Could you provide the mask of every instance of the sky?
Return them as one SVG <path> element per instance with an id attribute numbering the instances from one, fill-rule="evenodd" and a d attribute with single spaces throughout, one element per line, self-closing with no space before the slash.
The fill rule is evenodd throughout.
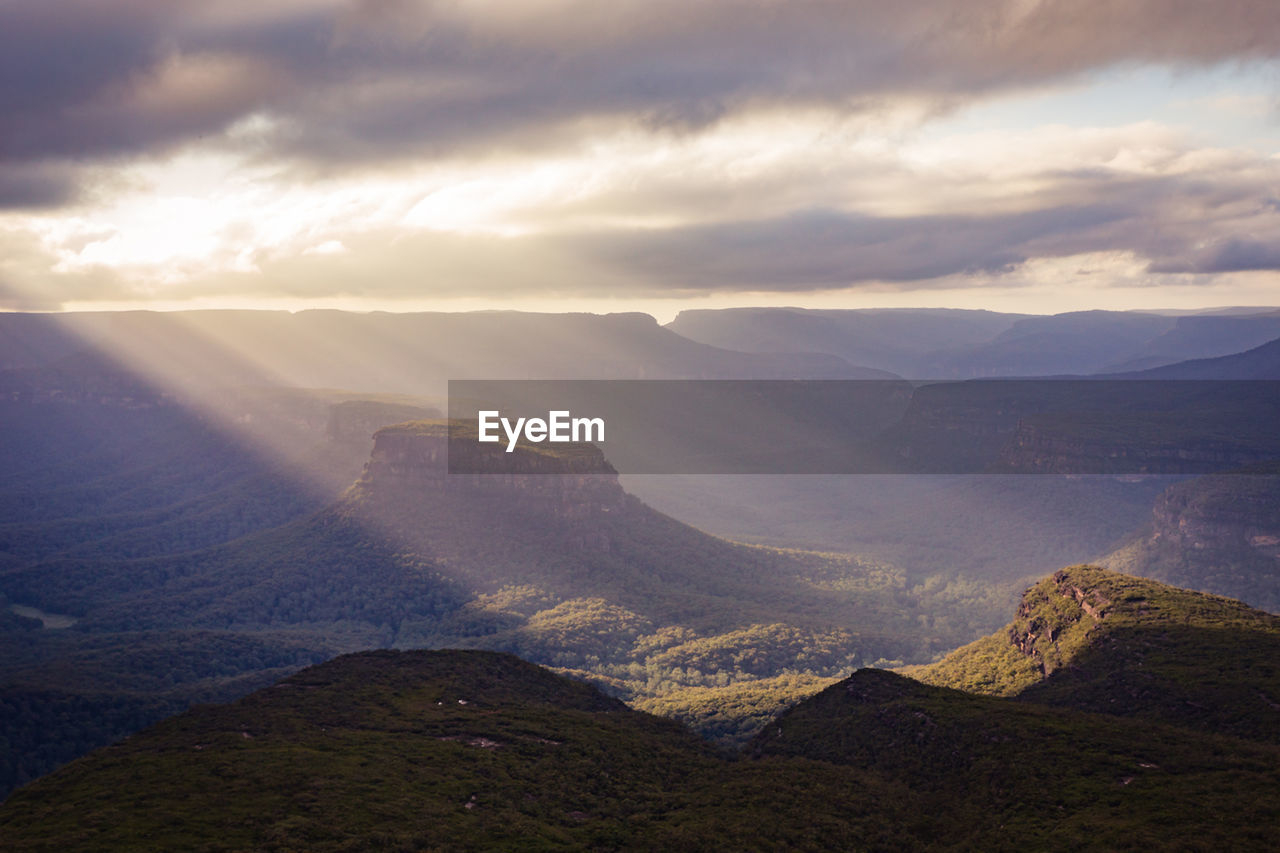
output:
<path id="1" fill-rule="evenodd" d="M 1270 0 L 785 0 L 505 0 L 215 0 L 0 0 L 0 310 L 233 307 L 417 310 L 645 310 L 665 320 L 682 308 L 773 304 L 818 307 L 947 306 L 1035 312 L 1280 304 L 1280 4 Z"/>

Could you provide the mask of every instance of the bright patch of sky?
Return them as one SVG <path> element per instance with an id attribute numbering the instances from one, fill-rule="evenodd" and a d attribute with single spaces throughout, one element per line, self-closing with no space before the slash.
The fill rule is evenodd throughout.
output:
<path id="1" fill-rule="evenodd" d="M 1032 93 L 1017 93 L 978 102 L 921 129 L 920 141 L 940 141 L 950 136 L 1004 131 L 1017 132 L 1044 126 L 1104 127 L 1153 122 L 1191 135 L 1203 145 L 1250 149 L 1266 155 L 1280 152 L 1280 63 L 1232 63 L 1192 70 L 1149 66 L 1133 66 L 1092 73 L 1081 80 Z"/>

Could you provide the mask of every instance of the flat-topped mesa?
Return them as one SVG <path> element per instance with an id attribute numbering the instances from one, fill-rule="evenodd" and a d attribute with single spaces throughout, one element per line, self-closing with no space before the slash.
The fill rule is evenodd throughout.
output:
<path id="1" fill-rule="evenodd" d="M 598 446 L 585 443 L 538 445 L 521 442 L 511 453 L 502 445 L 480 445 L 475 439 L 474 428 L 469 434 L 455 422 L 432 420 L 409 422 L 383 428 L 374 434 L 374 448 L 360 483 L 368 488 L 398 492 L 404 489 L 443 489 L 456 494 L 510 495 L 514 497 L 532 497 L 558 505 L 565 514 L 575 515 L 602 509 L 606 511 L 623 506 L 627 496 L 619 484 L 617 473 Z"/>

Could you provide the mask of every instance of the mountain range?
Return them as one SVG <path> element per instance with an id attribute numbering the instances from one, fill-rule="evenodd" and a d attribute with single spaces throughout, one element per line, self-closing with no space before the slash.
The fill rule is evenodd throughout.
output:
<path id="1" fill-rule="evenodd" d="M 886 370 L 908 378 L 935 379 L 1132 372 L 1188 360 L 1211 358 L 1241 352 L 1280 338 L 1280 314 L 1273 309 L 1244 310 L 1238 313 L 1173 316 L 1158 313 L 1087 311 L 1045 316 L 1002 314 L 987 311 L 903 309 L 824 310 L 790 308 L 746 308 L 740 309 L 683 311 L 666 327 L 691 339 L 724 348 L 758 352 L 812 352 L 838 356 L 854 364 Z"/>
<path id="2" fill-rule="evenodd" d="M 245 817 L 232 845 L 280 848 L 340 846 L 353 833 L 392 844 L 448 847 L 464 831 L 475 846 L 1070 848 L 1159 845 L 1162 819 L 1191 828 L 1214 847 L 1265 847 L 1275 815 L 1249 792 L 1274 787 L 1277 475 L 1268 461 L 1273 422 L 1274 312 L 1179 317 L 1090 312 L 1046 318 L 984 312 L 751 312 L 741 352 L 699 328 L 738 329 L 739 314 L 682 316 L 666 328 L 644 315 L 350 315 L 343 312 L 0 315 L 0 794 L 26 786 L 0 809 L 5 849 L 71 843 L 51 802 L 77 803 L 91 819 L 103 789 L 121 785 L 92 771 L 79 794 L 54 792 L 102 757 L 76 762 L 46 782 L 28 782 L 201 702 L 238 702 L 164 722 L 103 754 L 138 772 L 132 744 L 156 744 L 155 756 L 204 754 L 203 744 L 269 745 L 282 762 L 245 752 L 246 765 L 217 763 L 193 796 Z M 915 461 L 967 452 L 989 474 L 952 477 L 941 464 L 923 474 L 865 477 L 619 477 L 597 450 L 518 449 L 508 475 L 445 474 L 445 458 L 460 451 L 440 418 L 444 380 L 482 378 L 891 379 L 911 396 L 874 438 L 877 451 Z M 1171 394 L 1174 429 L 1161 439 L 1183 451 L 1189 435 L 1213 433 L 1212 416 L 1241 414 L 1195 470 L 1137 475 L 1134 450 L 1161 446 L 1130 424 L 1126 410 L 1156 409 L 1132 389 L 1194 389 Z M 397 758 L 423 707 L 400 703 L 431 684 L 468 702 L 407 765 Z M 178 846 L 201 843 L 203 821 L 169 802 L 153 813 L 172 816 L 162 828 L 149 817 L 99 836 L 103 845 L 136 843 L 139 831 Z M 304 757 L 325 749 L 316 728 L 339 722 L 344 740 L 333 759 L 374 806 L 338 807 L 360 797 L 343 785 L 321 791 Z M 307 793 L 275 802 L 265 827 L 249 793 L 242 801 L 210 780 L 266 766 L 261 782 Z M 1001 376 L 1011 363 L 1052 373 L 1095 372 L 1045 392 L 1043 383 L 960 381 L 946 385 L 893 377 Z M 509 779 L 502 796 L 555 777 L 564 781 L 546 800 L 528 807 L 494 799 L 484 780 Z M 1082 384 L 1122 389 L 1108 407 L 1072 406 L 1057 390 Z M 471 765 L 421 788 L 413 767 L 436 766 L 446 753 L 498 763 Z M 465 715 L 483 705 L 512 729 L 490 730 Z M 430 823 L 404 817 L 403 803 L 431 801 Z M 1209 827 L 1208 808 L 1236 810 L 1241 820 Z M 548 756 L 537 738 L 589 746 Z M 1024 766 L 1017 745 L 1035 743 L 1041 757 Z M 1086 466 L 1130 454 L 1124 471 Z M 1127 575 L 1063 565 L 1096 560 Z M 1102 744 L 1084 760 L 1070 758 L 1081 742 Z M 1066 813 L 1055 836 L 1043 814 Z"/>

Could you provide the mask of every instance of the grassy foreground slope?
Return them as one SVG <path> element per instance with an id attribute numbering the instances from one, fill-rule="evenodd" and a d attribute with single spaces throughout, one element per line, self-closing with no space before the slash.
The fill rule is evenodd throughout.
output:
<path id="1" fill-rule="evenodd" d="M 733 766 L 677 723 L 634 711 L 593 689 L 507 655 L 487 652 L 378 652 L 346 656 L 302 672 L 231 705 L 198 708 L 71 765 L 19 792 L 0 809 L 0 844 L 7 850 L 101 849 L 286 850 L 444 849 L 453 850 L 607 849 L 772 848 L 804 839 L 820 830 L 799 803 L 804 796 L 799 763 L 787 763 L 780 778 L 753 773 L 730 777 Z M 831 817 L 830 836 L 841 846 L 885 846 L 891 824 L 880 811 L 861 806 Z M 906 794 L 898 787 L 824 768 L 812 782 L 834 802 L 838 793 L 891 803 Z"/>
<path id="2" fill-rule="evenodd" d="M 910 790 L 914 808 L 930 816 L 924 849 L 1031 850 L 1269 850 L 1280 842 L 1280 806 L 1273 795 L 1280 783 L 1280 749 L 1274 745 L 1143 721 L 973 694 L 926 685 L 886 671 L 866 669 L 787 711 L 748 747 L 755 759 L 802 758 L 871 773 L 886 783 L 900 782 Z"/>

